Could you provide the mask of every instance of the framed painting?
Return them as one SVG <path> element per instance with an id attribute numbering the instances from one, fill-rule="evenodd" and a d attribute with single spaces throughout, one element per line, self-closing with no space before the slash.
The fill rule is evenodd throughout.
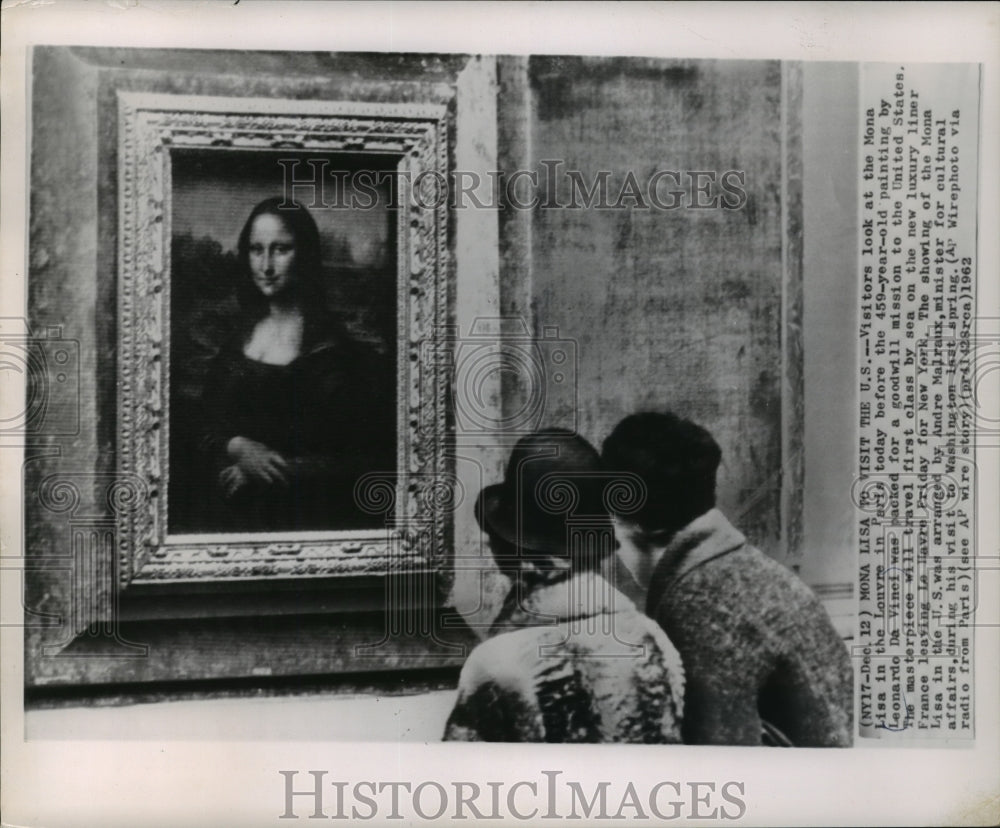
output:
<path id="1" fill-rule="evenodd" d="M 118 511 L 119 585 L 334 576 L 432 567 L 447 547 L 449 517 L 440 487 L 452 478 L 446 461 L 447 377 L 427 355 L 448 325 L 447 200 L 436 196 L 448 171 L 448 136 L 444 106 L 185 96 L 119 91 L 118 473 L 135 505 Z"/>

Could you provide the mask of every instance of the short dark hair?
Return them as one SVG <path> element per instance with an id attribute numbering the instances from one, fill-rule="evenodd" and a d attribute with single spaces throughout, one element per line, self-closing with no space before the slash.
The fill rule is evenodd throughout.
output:
<path id="1" fill-rule="evenodd" d="M 708 431 L 695 423 L 668 412 L 646 412 L 628 416 L 618 424 L 602 445 L 602 457 L 605 467 L 610 473 L 626 472 L 638 475 L 646 485 L 647 495 L 644 505 L 628 515 L 628 519 L 637 522 L 644 531 L 672 534 L 715 506 L 716 473 L 721 460 L 721 449 Z"/>

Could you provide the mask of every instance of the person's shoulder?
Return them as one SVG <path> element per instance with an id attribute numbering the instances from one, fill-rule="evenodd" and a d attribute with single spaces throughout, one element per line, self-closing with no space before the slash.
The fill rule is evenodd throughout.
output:
<path id="1" fill-rule="evenodd" d="M 661 624 L 672 620 L 687 625 L 695 623 L 710 627 L 734 623 L 737 618 L 752 615 L 760 608 L 787 601 L 791 609 L 812 594 L 788 568 L 768 556 L 758 548 L 746 541 L 737 547 L 693 566 L 669 585 L 657 602 L 654 615 Z"/>
<path id="2" fill-rule="evenodd" d="M 549 627 L 528 627 L 498 634 L 478 644 L 469 655 L 462 670 L 461 683 L 467 687 L 489 682 L 511 689 L 524 685 L 530 674 L 532 665 L 537 658 L 538 647 L 550 637 Z"/>
<path id="3" fill-rule="evenodd" d="M 805 583 L 790 567 L 770 556 L 758 548 L 748 543 L 744 547 L 737 551 L 738 557 L 736 563 L 742 566 L 758 580 L 769 584 L 776 588 L 785 590 L 803 599 L 812 599 L 814 596 L 811 590 Z"/>
<path id="4" fill-rule="evenodd" d="M 792 587 L 802 583 L 796 574 L 784 564 L 776 560 L 748 541 L 735 548 L 708 560 L 691 570 L 687 575 L 693 582 L 738 580 L 742 582 L 748 579 L 771 584 L 779 584 L 785 587 Z"/>
<path id="5" fill-rule="evenodd" d="M 675 582 L 660 595 L 654 606 L 649 608 L 654 621 L 665 630 L 673 643 L 708 640 L 716 636 L 720 630 L 728 629 L 742 612 L 741 605 L 743 597 L 737 583 L 714 568 L 702 566 Z M 673 636 L 679 636 L 675 642 Z"/>
<path id="6" fill-rule="evenodd" d="M 728 612 L 732 620 L 739 618 L 745 622 L 752 618 L 769 618 L 769 626 L 786 627 L 812 623 L 812 619 L 826 616 L 821 603 L 810 587 L 790 568 L 748 542 L 739 548 L 707 563 L 691 574 L 691 583 L 687 586 L 691 593 L 702 596 L 708 602 L 715 601 L 715 612 Z"/>
<path id="7" fill-rule="evenodd" d="M 526 660 L 530 660 L 537 655 L 537 646 L 547 643 L 551 639 L 560 639 L 562 625 L 556 626 L 528 626 L 509 630 L 498 634 L 481 643 L 476 649 L 480 651 L 482 658 L 493 660 L 499 670 L 508 667 L 514 669 Z"/>
<path id="8" fill-rule="evenodd" d="M 669 641 L 658 624 L 651 618 L 634 606 L 627 606 L 616 610 L 612 613 L 612 636 L 614 640 L 622 639 L 628 641 L 647 643 L 652 643 L 657 646 L 664 644 L 669 645 Z"/>

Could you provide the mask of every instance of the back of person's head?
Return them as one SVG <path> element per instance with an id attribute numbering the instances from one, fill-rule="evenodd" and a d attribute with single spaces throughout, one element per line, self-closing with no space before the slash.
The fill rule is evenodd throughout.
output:
<path id="1" fill-rule="evenodd" d="M 721 460 L 721 449 L 708 431 L 695 423 L 670 413 L 647 412 L 628 416 L 618 424 L 602 445 L 602 459 L 607 473 L 627 472 L 637 475 L 646 486 L 646 499 L 642 506 L 624 517 L 627 521 L 636 523 L 647 533 L 672 534 L 715 506 L 716 473 Z"/>

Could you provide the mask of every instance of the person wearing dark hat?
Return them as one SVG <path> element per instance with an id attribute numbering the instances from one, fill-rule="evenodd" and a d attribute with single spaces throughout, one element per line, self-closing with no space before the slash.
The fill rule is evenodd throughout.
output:
<path id="1" fill-rule="evenodd" d="M 604 499 L 609 480 L 602 470 L 598 453 L 585 439 L 568 430 L 548 429 L 523 438 L 513 449 L 503 483 L 484 487 L 476 503 L 476 517 L 489 540 L 497 565 L 511 580 L 511 591 L 493 629 L 494 636 L 474 648 L 461 672 L 456 703 L 445 727 L 445 741 L 680 743 L 683 702 L 683 674 L 679 655 L 663 631 L 601 575 L 601 566 L 614 551 L 613 533 Z"/>
<path id="2" fill-rule="evenodd" d="M 619 558 L 647 591 L 646 612 L 660 624 L 681 653 L 686 677 L 684 736 L 685 743 L 735 745 L 850 746 L 853 738 L 853 673 L 847 650 L 818 599 L 796 575 L 749 544 L 715 506 L 715 482 L 722 451 L 706 429 L 669 413 L 641 413 L 624 418 L 602 444 L 602 458 L 608 472 L 634 474 L 646 484 L 645 500 L 629 515 L 614 515 L 615 533 L 620 543 Z"/>

